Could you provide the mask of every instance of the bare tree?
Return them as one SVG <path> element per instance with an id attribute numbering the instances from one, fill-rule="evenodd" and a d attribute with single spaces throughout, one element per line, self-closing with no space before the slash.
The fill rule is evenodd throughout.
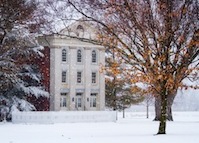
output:
<path id="1" fill-rule="evenodd" d="M 149 94 L 145 95 L 144 101 L 146 108 L 146 118 L 149 118 L 149 107 L 154 104 L 154 97 L 151 95 L 147 95 Z"/>

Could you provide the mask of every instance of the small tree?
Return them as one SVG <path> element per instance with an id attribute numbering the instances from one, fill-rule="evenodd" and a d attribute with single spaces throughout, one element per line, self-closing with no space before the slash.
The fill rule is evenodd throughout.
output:
<path id="1" fill-rule="evenodd" d="M 118 102 L 119 110 L 122 110 L 123 112 L 123 118 L 125 118 L 125 109 L 130 108 L 128 107 L 132 107 L 130 106 L 135 102 L 132 98 L 132 95 L 130 95 L 127 93 L 125 94 L 123 94 L 119 97 Z"/>
<path id="2" fill-rule="evenodd" d="M 125 78 L 120 67 L 122 67 L 115 61 L 117 61 L 117 57 L 115 57 L 114 51 L 109 50 L 109 56 L 107 55 L 108 58 L 106 58 L 106 84 L 105 88 L 106 106 L 111 108 L 114 110 L 124 111 L 123 112 L 123 119 L 125 116 L 125 109 L 131 107 L 131 105 L 136 104 L 143 101 L 143 93 L 144 93 L 142 89 L 136 86 L 131 85 L 131 83 L 128 78 Z M 111 57 L 110 55 L 111 53 Z"/>
<path id="3" fill-rule="evenodd" d="M 154 97 L 151 95 L 145 95 L 144 98 L 144 102 L 146 106 L 146 118 L 149 118 L 149 107 L 152 105 L 154 105 Z"/>
<path id="4" fill-rule="evenodd" d="M 125 109 L 131 107 L 131 105 L 140 103 L 141 102 L 144 100 L 143 93 L 142 89 L 136 86 L 132 86 L 134 87 L 129 87 L 123 90 L 121 94 L 120 92 L 121 95 L 118 100 L 119 109 L 123 111 L 123 118 L 125 118 Z"/>
<path id="5" fill-rule="evenodd" d="M 125 118 L 125 109 L 129 108 L 130 107 L 134 104 L 136 104 L 142 102 L 144 99 L 142 89 L 135 86 L 127 85 L 125 78 L 119 79 L 114 78 L 116 79 L 112 80 L 106 80 L 106 90 L 105 94 L 106 98 L 106 106 L 113 109 L 114 110 L 123 111 L 123 118 Z"/>

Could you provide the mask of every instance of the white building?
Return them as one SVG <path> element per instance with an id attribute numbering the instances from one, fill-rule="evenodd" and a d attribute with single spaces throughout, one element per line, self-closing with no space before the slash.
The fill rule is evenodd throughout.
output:
<path id="1" fill-rule="evenodd" d="M 45 47 L 50 48 L 50 110 L 52 111 L 69 110 L 67 111 L 82 110 L 87 110 L 85 111 L 94 110 L 104 110 L 105 106 L 105 79 L 104 74 L 101 70 L 101 68 L 105 63 L 105 50 L 103 46 L 97 45 L 92 44 L 88 42 L 84 42 L 78 39 L 64 36 L 68 34 L 71 36 L 78 36 L 81 38 L 85 38 L 90 39 L 95 36 L 94 28 L 92 28 L 90 24 L 81 22 L 76 22 L 67 28 L 61 31 L 62 36 L 58 35 L 53 35 L 45 37 L 39 37 L 39 43 Z"/>

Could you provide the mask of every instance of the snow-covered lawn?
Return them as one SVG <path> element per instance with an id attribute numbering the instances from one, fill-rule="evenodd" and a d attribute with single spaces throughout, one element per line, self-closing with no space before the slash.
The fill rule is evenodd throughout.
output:
<path id="1" fill-rule="evenodd" d="M 145 113 L 133 113 L 131 112 L 126 114 L 126 118 L 122 120 L 120 112 L 117 122 L 99 123 L 75 123 L 53 124 L 20 124 L 4 123 L 0 123 L 0 143 L 131 143 L 129 142 L 136 143 L 199 143 L 199 112 L 175 112 L 174 115 L 175 122 L 167 122 L 167 135 L 154 135 L 157 133 L 159 122 L 152 121 L 153 115 L 150 116 L 150 120 L 145 118 Z"/>

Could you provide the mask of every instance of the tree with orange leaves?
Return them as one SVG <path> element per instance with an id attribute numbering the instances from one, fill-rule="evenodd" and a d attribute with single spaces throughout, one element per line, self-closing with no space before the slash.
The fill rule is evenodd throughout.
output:
<path id="1" fill-rule="evenodd" d="M 120 58 L 120 62 L 126 64 L 127 69 L 123 69 L 124 73 L 129 76 L 132 84 L 141 83 L 147 86 L 147 92 L 155 96 L 157 102 L 156 109 L 160 116 L 158 117 L 160 121 L 159 129 L 157 134 L 166 134 L 166 121 L 168 113 L 171 112 L 171 106 L 179 88 L 186 88 L 190 87 L 182 81 L 187 78 L 193 80 L 198 79 L 199 51 L 199 13 L 198 15 L 199 8 L 199 4 L 198 0 L 149 0 L 144 0 L 142 1 L 136 0 L 76 0 L 78 1 L 65 0 L 67 2 L 67 6 L 76 11 L 81 16 L 85 17 L 85 20 L 94 22 L 99 30 L 98 35 L 98 39 L 95 39 L 98 43 L 114 50 Z M 198 88 L 198 86 L 192 86 L 192 88 Z"/>

